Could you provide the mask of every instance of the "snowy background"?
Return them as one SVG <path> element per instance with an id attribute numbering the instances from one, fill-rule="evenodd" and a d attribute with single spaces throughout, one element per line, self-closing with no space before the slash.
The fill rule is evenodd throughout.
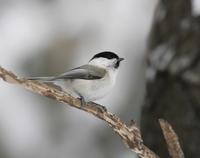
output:
<path id="1" fill-rule="evenodd" d="M 107 50 L 115 52 L 126 59 L 121 65 L 117 81 L 117 85 L 109 96 L 97 102 L 107 105 L 107 109 L 116 114 L 126 122 L 135 119 L 139 124 L 140 114 L 140 107 L 143 103 L 143 98 L 145 94 L 145 62 L 146 45 L 153 18 L 154 10 L 158 0 L 125 0 L 102 0 L 100 1 L 94 0 L 3 0 L 0 3 L 0 65 L 14 72 L 23 77 L 30 76 L 36 76 L 55 75 L 61 73 L 70 68 L 84 64 L 96 53 Z M 19 87 L 9 85 L 0 80 L 0 157 L 5 158 L 67 158 L 65 157 L 76 158 L 80 157 L 87 158 L 100 158 L 104 157 L 115 158 L 126 158 L 133 157 L 133 153 L 127 149 L 113 131 L 102 122 L 83 112 L 63 105 L 53 100 L 36 95 Z"/>

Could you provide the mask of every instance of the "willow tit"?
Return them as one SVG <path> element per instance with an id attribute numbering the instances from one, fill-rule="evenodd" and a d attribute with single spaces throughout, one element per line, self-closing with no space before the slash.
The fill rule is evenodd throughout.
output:
<path id="1" fill-rule="evenodd" d="M 30 80 L 36 80 L 44 82 L 54 82 L 55 84 L 59 82 L 62 82 L 64 87 L 60 87 L 63 89 L 67 89 L 70 88 L 76 94 L 81 98 L 81 105 L 85 105 L 86 103 L 87 102 L 94 101 L 103 97 L 109 92 L 114 85 L 116 80 L 116 77 L 120 63 L 125 58 L 119 58 L 119 57 L 116 53 L 105 51 L 107 52 L 102 52 L 95 55 L 89 60 L 88 64 L 72 69 L 60 75 L 51 77 L 37 77 L 27 78 Z"/>

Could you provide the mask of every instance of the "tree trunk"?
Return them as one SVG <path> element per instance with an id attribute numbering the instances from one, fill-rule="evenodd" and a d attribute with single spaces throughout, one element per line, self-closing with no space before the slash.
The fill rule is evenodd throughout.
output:
<path id="1" fill-rule="evenodd" d="M 200 154 L 200 85 L 200 18 L 192 15 L 192 4 L 191 0 L 160 0 L 160 1 L 155 12 L 155 17 L 149 39 L 149 44 L 147 76 L 147 94 L 145 104 L 142 109 L 141 122 L 141 128 L 145 143 L 148 146 L 158 153 L 159 157 L 169 157 L 163 136 L 157 120 L 160 118 L 164 118 L 170 122 L 179 136 L 180 142 L 186 157 L 199 158 Z"/>

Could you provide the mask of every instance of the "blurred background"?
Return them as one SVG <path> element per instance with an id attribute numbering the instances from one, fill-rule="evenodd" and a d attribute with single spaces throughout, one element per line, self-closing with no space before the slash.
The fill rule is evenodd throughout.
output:
<path id="1" fill-rule="evenodd" d="M 116 86 L 108 96 L 97 102 L 106 106 L 108 110 L 118 115 L 124 122 L 129 123 L 132 118 L 141 126 L 142 133 L 146 144 L 161 156 L 166 157 L 167 151 L 157 120 L 161 117 L 169 120 L 179 135 L 186 157 L 199 157 L 200 153 L 197 149 L 200 145 L 200 140 L 196 139 L 200 137 L 200 109 L 199 88 L 200 82 L 199 69 L 200 47 L 198 43 L 200 39 L 200 0 L 175 0 L 150 0 L 140 0 L 136 1 L 130 0 L 89 0 L 85 1 L 77 0 L 0 0 L 0 65 L 22 77 L 55 75 L 64 72 L 68 69 L 84 64 L 96 53 L 107 50 L 115 52 L 125 59 L 120 68 Z M 114 158 L 133 158 L 134 153 L 125 147 L 118 136 L 103 122 L 79 110 L 67 106 L 50 99 L 34 94 L 19 87 L 0 82 L 0 158 L 64 158 L 68 157 L 75 158 L 81 157 L 88 158 L 101 158 L 105 157 Z"/>

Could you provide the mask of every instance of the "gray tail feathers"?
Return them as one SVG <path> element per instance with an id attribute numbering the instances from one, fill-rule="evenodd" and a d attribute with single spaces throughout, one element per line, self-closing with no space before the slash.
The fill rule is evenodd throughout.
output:
<path id="1" fill-rule="evenodd" d="M 55 80 L 55 77 L 30 77 L 25 79 L 29 80 L 33 80 L 45 82 L 51 82 Z"/>

